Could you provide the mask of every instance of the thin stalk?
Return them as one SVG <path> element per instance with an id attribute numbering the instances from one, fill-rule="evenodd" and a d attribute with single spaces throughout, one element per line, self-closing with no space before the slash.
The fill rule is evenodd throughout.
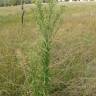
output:
<path id="1" fill-rule="evenodd" d="M 24 24 L 24 17 L 25 13 L 24 8 L 24 0 L 21 0 L 21 7 L 22 11 L 21 18 L 21 23 Z"/>

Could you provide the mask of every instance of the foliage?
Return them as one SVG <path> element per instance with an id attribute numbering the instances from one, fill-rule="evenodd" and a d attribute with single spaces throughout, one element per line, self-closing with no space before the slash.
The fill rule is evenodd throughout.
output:
<path id="1" fill-rule="evenodd" d="M 34 74 L 41 77 L 38 79 L 38 78 L 36 78 L 34 79 L 33 77 L 33 82 L 34 80 L 35 81 L 37 81 L 33 84 L 32 85 L 34 90 L 33 92 L 34 96 L 49 96 L 50 82 L 50 72 L 49 67 L 51 58 L 50 57 L 51 53 L 50 55 L 50 51 L 52 44 L 52 40 L 53 36 L 56 31 L 58 27 L 57 26 L 60 19 L 61 14 L 60 11 L 61 13 L 59 6 L 58 7 L 55 1 L 56 0 L 49 0 L 47 5 L 46 6 L 42 5 L 42 0 L 37 0 L 36 5 L 35 13 L 34 11 L 36 21 L 41 35 L 41 41 L 42 43 L 40 49 L 41 51 L 40 64 L 39 68 L 37 67 L 38 70 L 35 69 L 32 70 L 35 70 L 35 73 L 39 72 L 37 71 L 39 70 L 42 71 L 38 73 L 39 74 Z M 35 80 L 37 79 L 39 81 Z M 41 82 L 40 84 L 38 83 Z M 38 86 L 36 85 L 39 84 Z M 33 74 L 32 72 L 31 74 Z"/>
<path id="2" fill-rule="evenodd" d="M 22 0 L 0 0 L 0 6 L 5 6 L 16 5 L 20 5 Z M 24 0 L 26 4 L 32 3 L 31 0 Z"/>

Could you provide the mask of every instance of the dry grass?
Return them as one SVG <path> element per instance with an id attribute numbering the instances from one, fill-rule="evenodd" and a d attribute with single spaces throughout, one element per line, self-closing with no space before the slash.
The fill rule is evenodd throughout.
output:
<path id="1" fill-rule="evenodd" d="M 65 4 L 63 18 L 64 16 L 64 21 L 58 32 L 56 34 L 53 41 L 52 55 L 51 56 L 52 60 L 50 65 L 50 69 L 52 73 L 52 88 L 50 94 L 53 96 L 96 96 L 96 91 L 95 93 L 96 87 L 96 78 L 95 80 L 96 73 L 95 69 L 96 69 L 96 25 L 96 8 L 95 10 L 96 3 L 83 3 L 78 5 L 76 4 Z M 21 96 L 20 92 L 25 94 L 23 95 L 27 96 L 30 92 L 29 88 L 30 89 L 26 83 L 24 83 L 25 77 L 24 70 L 25 69 L 21 68 L 21 63 L 28 64 L 30 63 L 30 57 L 31 51 L 33 55 L 34 53 L 33 59 L 35 64 L 36 63 L 40 62 L 34 57 L 37 57 L 38 45 L 39 37 L 40 37 L 33 18 L 32 14 L 31 5 L 26 7 L 25 22 L 23 30 L 23 33 L 22 30 L 20 20 L 21 19 L 20 14 L 20 6 L 14 7 L 10 7 L 0 8 L 0 96 Z M 20 58 L 20 63 L 18 59 L 18 58 Z M 18 55 L 19 53 L 20 57 Z"/>

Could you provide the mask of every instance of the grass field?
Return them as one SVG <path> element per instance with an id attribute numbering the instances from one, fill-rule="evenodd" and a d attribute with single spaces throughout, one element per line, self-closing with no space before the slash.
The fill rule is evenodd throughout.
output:
<path id="1" fill-rule="evenodd" d="M 90 2 L 88 3 L 69 3 L 62 5 L 63 9 L 63 21 L 60 27 L 53 40 L 53 45 L 51 55 L 51 59 L 50 70 L 52 74 L 51 75 L 51 83 L 50 96 L 96 96 L 96 43 L 96 3 L 94 2 Z M 27 67 L 26 66 L 31 63 L 35 64 L 36 62 L 38 65 L 39 59 L 38 52 L 38 48 L 40 41 L 40 35 L 33 16 L 32 5 L 25 5 L 25 11 L 24 24 L 22 27 L 21 22 L 21 11 L 20 6 L 2 7 L 0 9 L 0 96 L 29 96 L 30 91 L 30 87 L 27 83 L 25 79 L 26 79 L 26 75 L 28 71 Z"/>

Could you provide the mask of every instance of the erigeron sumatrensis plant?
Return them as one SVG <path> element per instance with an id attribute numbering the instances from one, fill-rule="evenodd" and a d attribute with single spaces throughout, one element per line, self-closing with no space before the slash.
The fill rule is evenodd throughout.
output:
<path id="1" fill-rule="evenodd" d="M 32 74 L 36 73 L 35 74 L 35 75 L 32 80 L 33 80 L 32 83 L 33 92 L 32 92 L 34 96 L 49 96 L 50 82 L 50 72 L 49 68 L 50 62 L 50 52 L 52 45 L 52 41 L 53 37 L 55 34 L 58 28 L 58 26 L 60 22 L 58 22 L 62 19 L 60 19 L 61 15 L 61 7 L 57 4 L 56 0 L 48 0 L 46 4 L 42 3 L 44 1 L 42 0 L 36 0 L 36 5 L 34 10 L 36 23 L 37 23 L 39 30 L 40 33 L 42 38 L 41 41 L 42 42 L 41 45 L 40 50 L 41 50 L 40 54 L 41 52 L 40 59 L 40 66 L 42 66 L 38 68 L 37 66 L 34 67 L 36 68 L 32 70 L 34 70 Z M 37 71 L 40 70 L 40 72 Z"/>

